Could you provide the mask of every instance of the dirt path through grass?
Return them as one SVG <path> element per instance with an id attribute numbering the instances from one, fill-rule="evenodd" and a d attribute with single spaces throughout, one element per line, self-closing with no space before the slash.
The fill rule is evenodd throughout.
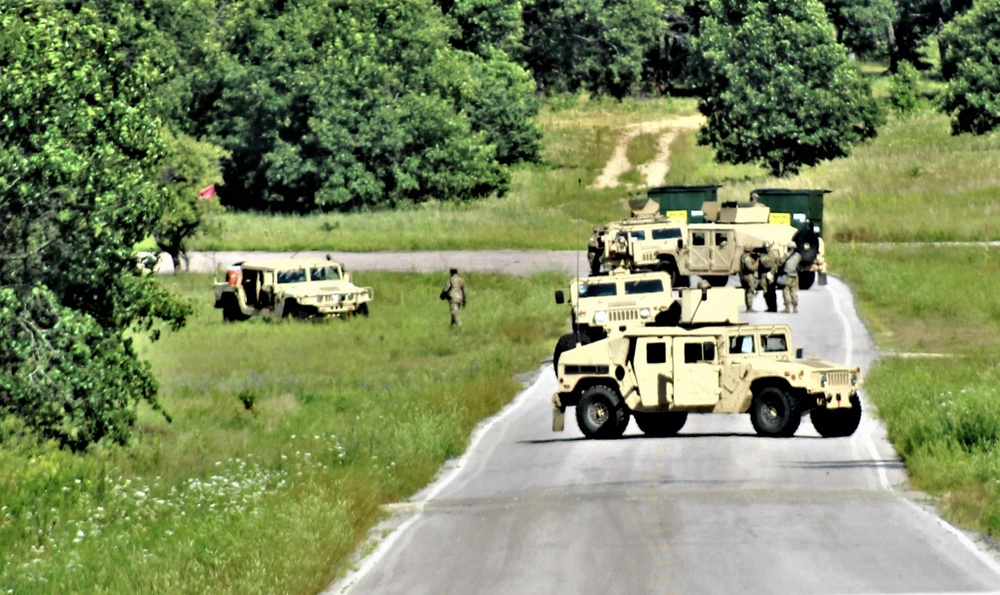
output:
<path id="1" fill-rule="evenodd" d="M 638 123 L 627 127 L 618 141 L 611 157 L 598 177 L 592 187 L 598 189 L 620 186 L 619 177 L 631 169 L 632 165 L 627 156 L 627 150 L 632 139 L 641 134 L 655 134 L 664 131 L 659 137 L 657 144 L 658 152 L 652 160 L 637 167 L 643 177 L 645 187 L 653 187 L 662 185 L 669 168 L 670 146 L 679 131 L 697 129 L 706 121 L 702 115 Z"/>

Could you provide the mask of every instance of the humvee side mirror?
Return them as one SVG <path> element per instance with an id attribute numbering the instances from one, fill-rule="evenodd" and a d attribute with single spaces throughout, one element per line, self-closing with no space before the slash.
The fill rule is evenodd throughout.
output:
<path id="1" fill-rule="evenodd" d="M 682 239 L 678 239 L 677 242 L 677 248 L 679 249 L 683 249 L 684 245 L 684 240 Z"/>
<path id="2" fill-rule="evenodd" d="M 803 349 L 804 348 L 797 348 L 795 352 L 796 358 L 797 359 L 802 359 L 804 354 Z"/>
<path id="3" fill-rule="evenodd" d="M 352 274 L 349 272 L 344 271 L 343 275 L 343 279 L 347 282 L 352 282 Z"/>
<path id="4" fill-rule="evenodd" d="M 564 294 L 562 290 L 557 290 L 555 293 L 555 300 L 556 304 L 561 304 L 565 303 L 565 298 Z"/>

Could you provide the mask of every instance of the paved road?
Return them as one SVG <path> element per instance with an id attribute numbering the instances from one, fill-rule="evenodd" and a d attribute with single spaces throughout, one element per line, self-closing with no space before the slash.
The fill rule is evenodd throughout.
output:
<path id="1" fill-rule="evenodd" d="M 201 272 L 216 272 L 232 263 L 249 259 L 265 259 L 295 257 L 324 258 L 327 254 L 351 271 L 434 272 L 447 271 L 451 266 L 466 271 L 517 274 L 526 274 L 555 269 L 573 275 L 577 270 L 586 275 L 587 264 L 586 251 L 529 251 L 495 250 L 491 251 L 436 251 L 359 253 L 349 252 L 193 252 L 189 254 L 189 270 Z M 164 272 L 172 272 L 175 266 L 168 256 L 160 256 L 163 261 L 160 270 Z"/>
<path id="2" fill-rule="evenodd" d="M 500 414 L 479 428 L 467 456 L 447 464 L 437 482 L 396 508 L 393 517 L 378 529 L 379 544 L 346 578 L 330 586 L 326 593 L 376 594 L 642 593 L 799 594 L 1000 592 L 1000 562 L 975 536 L 958 531 L 940 519 L 921 494 L 907 491 L 905 470 L 886 440 L 883 427 L 866 412 L 858 432 L 850 438 L 821 439 L 806 419 L 795 437 L 781 440 L 756 437 L 746 415 L 693 415 L 677 438 L 646 438 L 632 425 L 620 441 L 585 441 L 568 414 L 566 432 L 551 433 L 550 395 L 556 390 L 550 364 L 542 364 L 531 386 Z M 833 277 L 828 285 L 801 292 L 800 315 L 759 313 L 748 316 L 751 322 L 790 321 L 798 347 L 824 358 L 868 368 L 877 357 L 870 337 L 858 319 L 848 287 Z M 436 271 L 456 261 L 445 255 L 430 267 Z"/>

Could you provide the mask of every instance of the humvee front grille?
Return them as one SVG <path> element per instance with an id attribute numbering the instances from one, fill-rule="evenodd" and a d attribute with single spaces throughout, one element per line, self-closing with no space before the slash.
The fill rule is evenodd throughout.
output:
<path id="1" fill-rule="evenodd" d="M 639 319 L 638 311 L 634 309 L 629 309 L 625 310 L 613 310 L 608 313 L 610 322 L 619 322 L 635 320 Z"/>
<path id="2" fill-rule="evenodd" d="M 827 374 L 828 381 L 830 386 L 848 386 L 850 383 L 850 372 L 844 371 L 839 372 L 831 372 Z"/>

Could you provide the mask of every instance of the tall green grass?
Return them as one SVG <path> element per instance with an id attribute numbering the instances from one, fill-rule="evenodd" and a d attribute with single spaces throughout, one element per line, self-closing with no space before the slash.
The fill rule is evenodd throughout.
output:
<path id="1" fill-rule="evenodd" d="M 107 593 L 146 592 L 304 593 L 318 591 L 334 578 L 380 516 L 380 505 L 406 498 L 430 481 L 444 460 L 462 454 L 473 426 L 502 407 L 521 386 L 514 376 L 538 368 L 565 324 L 566 312 L 552 303 L 552 290 L 565 283 L 564 275 L 546 274 L 525 278 L 467 274 L 470 292 L 462 330 L 452 331 L 447 304 L 436 299 L 445 278 L 412 274 L 366 273 L 361 281 L 377 288 L 370 317 L 344 321 L 222 323 L 220 311 L 212 308 L 209 275 L 180 275 L 164 279 L 170 288 L 188 297 L 197 308 L 186 328 L 153 344 L 138 344 L 161 383 L 161 399 L 174 422 L 142 409 L 140 431 L 133 448 L 99 448 L 79 456 L 17 438 L 17 426 L 6 422 L 0 454 L 0 585 L 17 593 L 84 592 Z"/>
<path id="2" fill-rule="evenodd" d="M 873 247 L 835 245 L 831 252 L 841 274 L 851 282 L 884 357 L 867 375 L 865 397 L 876 406 L 878 417 L 884 421 L 891 441 L 905 461 L 915 487 L 936 496 L 951 519 L 994 536 L 1000 535 L 1000 291 L 1000 248 L 978 247 L 902 246 Z"/>

